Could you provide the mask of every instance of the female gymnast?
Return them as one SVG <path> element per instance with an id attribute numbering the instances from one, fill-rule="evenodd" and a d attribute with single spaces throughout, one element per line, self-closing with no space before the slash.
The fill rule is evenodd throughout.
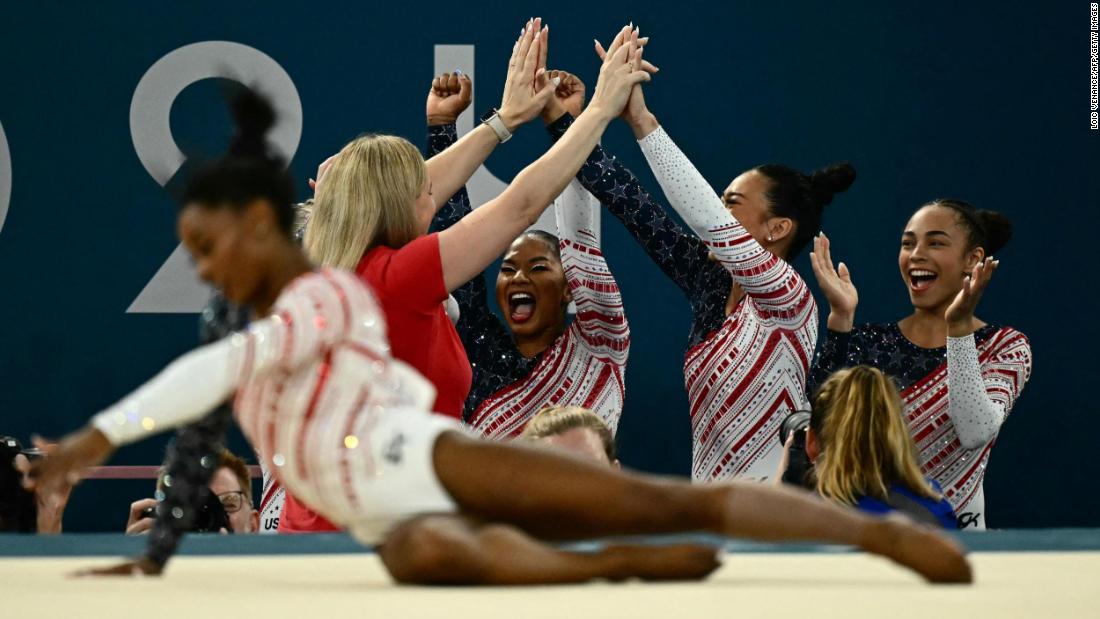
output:
<path id="1" fill-rule="evenodd" d="M 855 170 L 848 164 L 830 166 L 807 176 L 785 165 L 760 165 L 735 177 L 720 198 L 666 134 L 646 106 L 641 87 L 635 87 L 624 115 L 670 203 L 695 234 L 687 233 L 669 217 L 627 168 L 597 147 L 578 174 L 581 183 L 623 223 L 655 263 L 687 294 L 694 315 L 683 367 L 693 433 L 693 479 L 701 481 L 740 478 L 766 479 L 773 475 L 782 456 L 782 447 L 774 438 L 786 413 L 807 405 L 806 379 L 817 336 L 817 310 L 811 292 L 790 263 L 819 229 L 823 208 L 854 181 Z M 548 127 L 554 137 L 562 134 L 574 121 L 565 113 Z"/>
<path id="2" fill-rule="evenodd" d="M 178 230 L 202 277 L 236 303 L 250 305 L 259 317 L 247 330 L 184 355 L 155 378 L 63 440 L 33 470 L 29 485 L 47 487 L 74 478 L 79 469 L 101 463 L 119 446 L 198 418 L 234 392 L 235 414 L 244 431 L 289 490 L 365 543 L 383 542 L 379 554 L 392 575 L 400 582 L 488 584 L 581 582 L 594 578 L 699 578 L 715 569 L 714 551 L 694 546 L 655 547 L 611 546 L 591 554 L 560 551 L 537 540 L 698 531 L 771 540 L 818 540 L 855 545 L 908 566 L 934 582 L 970 582 L 970 566 L 954 542 L 927 528 L 904 520 L 874 518 L 817 500 L 802 492 L 751 484 L 695 485 L 619 472 L 545 449 L 469 438 L 455 420 L 425 412 L 434 395 L 429 383 L 390 355 L 384 317 L 370 290 L 351 273 L 313 266 L 291 238 L 291 183 L 280 163 L 266 156 L 262 133 L 272 124 L 270 112 L 263 123 L 246 117 L 231 156 L 191 180 L 178 217 Z M 535 164 L 563 169 L 567 175 L 547 191 L 559 194 L 611 120 L 622 110 L 633 84 L 646 79 L 633 40 L 609 48 L 592 103 L 560 141 Z M 159 574 L 170 552 L 98 571 L 109 574 Z M 194 504 L 174 506 L 166 519 L 176 540 L 194 515 Z M 213 468 L 213 459 L 193 463 L 198 471 Z M 192 485 L 195 480 L 172 478 L 167 485 Z"/>
<path id="3" fill-rule="evenodd" d="M 904 419 L 915 442 L 923 472 L 939 483 L 957 514 L 960 528 L 986 528 L 983 482 L 991 450 L 1000 427 L 1031 374 L 1032 355 L 1027 338 L 1015 329 L 987 323 L 975 317 L 975 308 L 999 263 L 992 257 L 1010 240 L 1011 224 L 1004 216 L 992 211 L 978 210 L 962 200 L 934 200 L 918 209 L 905 226 L 897 261 L 913 307 L 913 314 L 895 323 L 853 325 L 859 297 L 846 264 L 833 267 L 829 239 L 823 234 L 816 238 L 811 256 L 816 278 L 830 305 L 827 336 L 815 361 L 810 381 L 818 385 L 837 369 L 863 363 L 880 368 L 898 383 L 904 405 Z"/>
<path id="4" fill-rule="evenodd" d="M 624 375 L 630 339 L 619 290 L 600 251 L 598 240 L 598 204 L 574 179 L 554 203 L 560 238 L 539 229 L 522 233 L 508 248 L 496 279 L 495 296 L 504 316 L 503 325 L 489 307 L 484 274 L 480 274 L 453 291 L 460 311 L 456 327 L 473 369 L 472 388 L 465 407 L 464 420 L 488 438 L 516 437 L 538 410 L 551 405 L 578 405 L 596 412 L 614 433 L 621 415 L 625 393 Z M 445 150 L 456 141 L 455 119 L 469 105 L 470 79 L 455 73 L 436 77 L 428 102 L 429 157 Z M 433 222 L 433 230 L 447 230 L 471 212 L 470 199 L 464 186 L 440 209 Z M 567 308 L 571 300 L 577 305 L 576 318 L 567 326 Z M 577 102 L 575 113 L 579 115 L 582 102 Z M 547 107 L 558 104 L 554 96 Z"/>
<path id="5" fill-rule="evenodd" d="M 809 427 L 805 439 L 805 452 L 814 465 L 810 475 L 818 493 L 827 498 L 872 513 L 902 512 L 919 521 L 951 529 L 957 528 L 955 515 L 938 484 L 921 473 L 914 445 L 902 417 L 900 397 L 892 379 L 876 368 L 861 365 L 835 372 L 815 391 Z M 794 437 L 792 431 L 784 450 L 789 450 Z M 776 478 L 782 476 L 785 463 Z"/>

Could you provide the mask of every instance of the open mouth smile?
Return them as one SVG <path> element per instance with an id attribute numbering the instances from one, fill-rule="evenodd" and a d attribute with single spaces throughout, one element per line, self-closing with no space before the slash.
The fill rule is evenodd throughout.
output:
<path id="1" fill-rule="evenodd" d="M 912 291 L 917 292 L 922 292 L 928 290 L 939 276 L 935 273 L 926 269 L 910 269 L 908 272 L 909 284 Z"/>
<path id="2" fill-rule="evenodd" d="M 536 305 L 536 300 L 533 294 L 525 292 L 513 292 L 508 295 L 509 317 L 512 322 L 521 324 L 530 320 L 534 313 Z"/>

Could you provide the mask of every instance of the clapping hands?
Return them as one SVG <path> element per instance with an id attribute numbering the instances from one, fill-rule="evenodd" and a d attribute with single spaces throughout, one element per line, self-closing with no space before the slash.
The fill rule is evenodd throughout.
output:
<path id="1" fill-rule="evenodd" d="M 819 286 L 829 302 L 830 310 L 827 325 L 830 330 L 841 332 L 849 332 L 853 328 L 855 311 L 858 304 L 858 293 L 847 266 L 842 262 L 834 269 L 830 251 L 830 241 L 823 232 L 813 239 L 813 250 L 810 255 L 812 267 Z"/>

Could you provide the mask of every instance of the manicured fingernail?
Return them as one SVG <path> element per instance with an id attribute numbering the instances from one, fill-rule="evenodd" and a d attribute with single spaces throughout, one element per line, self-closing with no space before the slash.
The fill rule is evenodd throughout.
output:
<path id="1" fill-rule="evenodd" d="M 561 82 L 561 78 L 557 76 L 556 76 L 552 78 L 552 81 L 555 87 L 559 86 Z"/>

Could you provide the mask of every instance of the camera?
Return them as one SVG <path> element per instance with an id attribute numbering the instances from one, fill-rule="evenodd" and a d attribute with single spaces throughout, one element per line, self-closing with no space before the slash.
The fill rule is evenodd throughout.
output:
<path id="1" fill-rule="evenodd" d="M 39 459 L 45 455 L 41 450 L 34 448 L 24 448 L 18 439 L 7 436 L 0 436 L 0 531 L 32 533 L 37 530 L 37 504 L 34 493 L 26 490 L 22 487 L 23 475 L 13 467 L 15 459 L 20 453 L 31 460 Z"/>
<path id="2" fill-rule="evenodd" d="M 187 531 L 192 532 L 220 532 L 223 528 L 232 534 L 233 529 L 226 511 L 220 500 L 212 492 L 208 492 L 206 500 L 199 509 L 191 526 Z M 145 509 L 140 515 L 144 518 L 157 518 L 156 505 Z"/>
<path id="3" fill-rule="evenodd" d="M 795 410 L 788 414 L 781 423 L 778 437 L 781 445 L 785 445 L 788 438 L 793 435 L 793 439 L 789 452 L 788 465 L 782 476 L 782 481 L 785 483 L 812 489 L 812 472 L 814 467 L 806 452 L 806 437 L 811 418 L 811 410 Z"/>

